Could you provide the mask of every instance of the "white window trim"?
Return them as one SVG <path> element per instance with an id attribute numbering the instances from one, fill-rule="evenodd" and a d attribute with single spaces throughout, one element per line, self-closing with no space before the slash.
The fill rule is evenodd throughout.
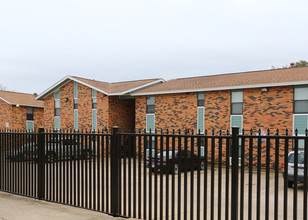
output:
<path id="1" fill-rule="evenodd" d="M 149 115 L 153 115 L 154 117 L 154 130 L 150 133 L 154 133 L 155 129 L 155 114 L 151 113 L 147 113 L 146 116 L 146 133 L 149 133 L 150 132 L 147 127 L 147 116 Z"/>
<path id="2" fill-rule="evenodd" d="M 239 134 L 242 134 L 243 124 L 243 115 L 231 115 L 230 118 L 230 134 L 232 134 L 232 117 L 234 116 L 238 116 L 236 117 L 240 116 L 241 118 L 241 123 L 242 121 L 241 125 L 242 129 L 240 129 Z"/>
<path id="3" fill-rule="evenodd" d="M 197 109 L 197 135 L 199 131 L 198 127 L 199 129 L 199 126 L 198 113 L 199 111 L 198 110 L 200 109 L 198 108 L 203 108 L 203 112 L 204 114 L 205 112 L 205 107 L 203 106 L 198 106 Z M 205 127 L 204 124 L 205 118 L 203 113 L 203 132 L 201 131 L 200 130 L 200 134 L 204 134 Z"/>
<path id="4" fill-rule="evenodd" d="M 294 128 L 295 124 L 295 116 L 307 116 L 307 125 L 308 123 L 308 114 L 293 114 L 293 121 L 292 130 L 292 134 L 295 135 L 295 126 Z M 304 136 L 306 135 L 298 134 L 298 136 Z"/>

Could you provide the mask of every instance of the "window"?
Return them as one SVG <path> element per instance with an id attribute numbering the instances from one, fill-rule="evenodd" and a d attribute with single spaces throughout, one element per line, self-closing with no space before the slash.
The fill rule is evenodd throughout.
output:
<path id="1" fill-rule="evenodd" d="M 198 106 L 204 107 L 204 101 L 205 97 L 204 93 L 198 93 Z"/>
<path id="2" fill-rule="evenodd" d="M 92 90 L 92 109 L 96 109 L 97 107 L 97 91 L 93 89 Z"/>
<path id="3" fill-rule="evenodd" d="M 58 91 L 56 92 L 55 93 L 55 116 L 60 116 L 60 92 Z"/>
<path id="4" fill-rule="evenodd" d="M 97 130 L 97 91 L 93 89 L 92 90 L 92 130 Z"/>
<path id="5" fill-rule="evenodd" d="M 243 133 L 242 132 L 243 124 L 242 125 L 243 121 L 243 116 L 241 115 L 231 115 L 231 127 L 230 131 L 232 131 L 232 127 L 238 127 L 239 129 L 239 134 Z"/>
<path id="6" fill-rule="evenodd" d="M 151 133 L 154 133 L 155 127 L 155 115 L 153 114 L 147 114 L 146 119 L 146 131 L 149 132 L 151 131 Z"/>
<path id="7" fill-rule="evenodd" d="M 29 107 L 28 106 L 26 116 L 27 120 L 29 120 L 33 121 L 34 117 L 33 116 L 33 108 Z"/>
<path id="8" fill-rule="evenodd" d="M 299 136 L 305 136 L 305 132 L 307 128 L 308 130 L 308 113 L 307 115 L 303 114 L 295 114 L 293 120 L 294 124 L 293 131 L 294 136 L 297 129 L 298 135 Z M 304 141 L 303 139 L 299 139 L 298 142 L 298 148 L 304 148 Z"/>
<path id="9" fill-rule="evenodd" d="M 197 105 L 198 103 L 197 112 L 197 132 L 198 134 L 200 130 L 200 134 L 204 134 L 204 96 L 205 98 L 204 93 L 198 93 L 198 98 Z"/>
<path id="10" fill-rule="evenodd" d="M 60 129 L 60 91 L 56 91 L 55 94 L 55 129 L 58 130 Z"/>
<path id="11" fill-rule="evenodd" d="M 97 110 L 96 109 L 92 109 L 92 130 L 97 130 Z"/>
<path id="12" fill-rule="evenodd" d="M 34 109 L 31 107 L 27 107 L 26 112 L 26 129 L 30 131 L 33 131 L 34 129 L 34 115 L 33 117 Z"/>
<path id="13" fill-rule="evenodd" d="M 78 130 L 78 86 L 77 82 L 74 82 L 74 129 L 77 130 Z"/>
<path id="14" fill-rule="evenodd" d="M 242 115 L 243 113 L 243 90 L 232 90 L 231 93 L 231 114 L 234 115 Z"/>
<path id="15" fill-rule="evenodd" d="M 155 97 L 153 96 L 147 96 L 146 103 L 146 113 L 155 113 Z"/>
<path id="16" fill-rule="evenodd" d="M 308 87 L 307 85 L 305 86 L 295 86 L 294 89 L 294 113 L 308 113 Z"/>

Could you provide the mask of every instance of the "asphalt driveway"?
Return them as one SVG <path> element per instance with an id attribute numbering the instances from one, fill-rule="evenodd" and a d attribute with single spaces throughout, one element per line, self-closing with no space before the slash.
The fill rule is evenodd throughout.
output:
<path id="1" fill-rule="evenodd" d="M 55 219 L 60 220 L 64 219 L 71 220 L 91 220 L 102 219 L 111 220 L 124 219 L 122 218 L 115 218 L 111 216 L 97 212 L 69 206 L 34 199 L 3 192 L 0 192 L 0 220 L 18 220 L 22 219 L 41 220 L 51 220 Z"/>

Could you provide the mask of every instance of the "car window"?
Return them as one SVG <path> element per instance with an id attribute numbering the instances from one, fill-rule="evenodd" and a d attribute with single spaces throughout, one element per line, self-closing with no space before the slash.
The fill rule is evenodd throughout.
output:
<path id="1" fill-rule="evenodd" d="M 304 153 L 299 153 L 298 156 L 298 164 L 304 164 Z M 294 153 L 293 153 L 289 155 L 289 163 L 294 163 Z"/>

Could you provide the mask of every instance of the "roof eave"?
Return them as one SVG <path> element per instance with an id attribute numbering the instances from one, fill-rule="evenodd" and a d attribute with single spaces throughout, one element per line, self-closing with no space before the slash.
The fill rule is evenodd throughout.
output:
<path id="1" fill-rule="evenodd" d="M 45 98 L 58 88 L 61 84 L 65 84 L 71 81 L 74 81 L 84 85 L 88 87 L 96 90 L 107 95 L 109 95 L 108 93 L 94 86 L 88 84 L 82 81 L 70 76 L 67 76 L 62 79 L 54 84 L 50 87 L 44 91 L 36 97 L 36 100 L 43 100 Z"/>
<path id="2" fill-rule="evenodd" d="M 275 83 L 261 84 L 248 85 L 234 86 L 225 87 L 205 88 L 198 89 L 182 90 L 177 90 L 163 91 L 149 92 L 130 94 L 133 96 L 153 95 L 166 94 L 182 93 L 193 92 L 213 91 L 223 90 L 242 89 L 252 88 L 269 87 L 288 86 L 295 85 L 299 85 L 308 84 L 308 81 L 296 81 L 292 82 Z"/>

